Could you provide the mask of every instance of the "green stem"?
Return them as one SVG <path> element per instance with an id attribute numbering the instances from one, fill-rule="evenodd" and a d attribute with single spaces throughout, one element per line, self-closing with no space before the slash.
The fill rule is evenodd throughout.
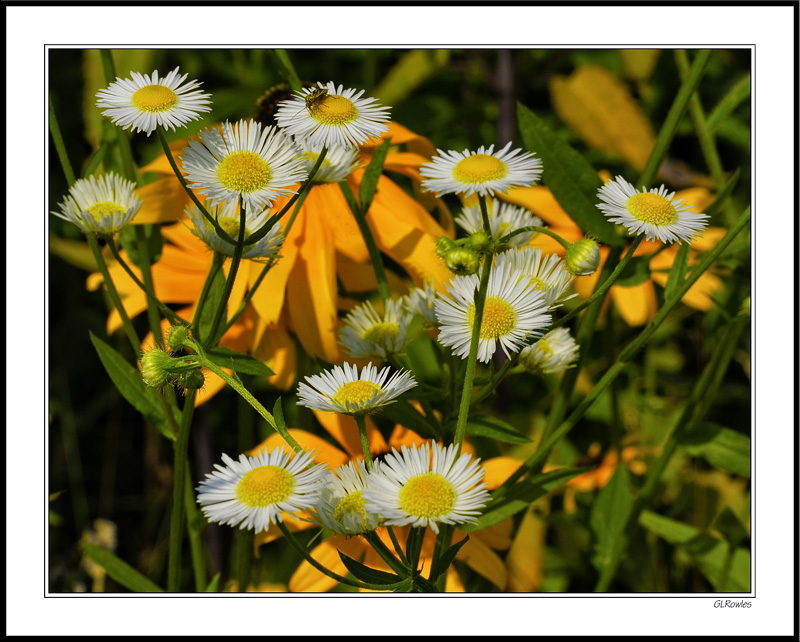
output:
<path id="1" fill-rule="evenodd" d="M 711 54 L 711 50 L 699 50 L 697 55 L 686 77 L 681 86 L 661 128 L 653 149 L 644 169 L 637 182 L 637 186 L 649 186 L 655 178 L 658 170 L 665 157 L 681 118 L 685 111 L 692 95 L 698 86 Z"/>
<path id="2" fill-rule="evenodd" d="M 285 49 L 275 49 L 270 51 L 273 59 L 281 74 L 291 87 L 293 91 L 300 91 L 302 88 L 302 84 Z"/>
<path id="3" fill-rule="evenodd" d="M 138 361 L 141 351 L 141 344 L 121 300 L 111 277 L 95 236 L 87 233 L 86 237 L 88 242 L 104 280 L 111 299 L 121 318 L 123 326 L 128 337 Z"/>
<path id="4" fill-rule="evenodd" d="M 143 225 L 135 225 L 135 230 L 141 258 L 141 262 L 138 267 L 142 273 L 146 291 L 154 292 L 154 285 L 152 275 L 150 249 L 148 235 Z M 147 301 L 147 310 L 150 327 L 157 345 L 163 349 L 164 341 L 161 326 L 161 320 L 158 313 L 158 306 L 148 296 Z"/>
<path id="5" fill-rule="evenodd" d="M 202 536 L 202 526 L 205 522 L 200 518 L 198 509 L 196 504 L 190 468 L 187 460 L 184 488 L 184 504 L 186 515 L 187 529 L 190 545 L 190 549 L 194 574 L 196 592 L 203 592 L 207 585 L 206 555 Z"/>
<path id="6" fill-rule="evenodd" d="M 374 531 L 364 533 L 363 536 L 372 547 L 394 572 L 400 576 L 406 575 L 409 569 L 406 568 L 401 561 L 397 559 Z"/>
<path id="7" fill-rule="evenodd" d="M 240 196 L 240 218 L 238 236 L 223 293 L 217 309 L 211 329 L 207 338 L 208 343 L 207 348 L 217 344 L 221 337 L 217 337 L 217 332 L 224 316 L 227 320 L 227 312 L 228 302 L 240 264 L 244 247 L 244 240 L 246 229 L 246 209 L 242 198 Z"/>
<path id="8" fill-rule="evenodd" d="M 102 162 L 108 149 L 108 144 L 104 141 L 91 157 L 89 162 L 83 172 L 81 177 L 87 178 L 93 175 Z"/>
<path id="9" fill-rule="evenodd" d="M 188 324 L 188 321 L 184 320 L 156 297 L 153 291 L 148 291 L 147 287 L 136 275 L 124 259 L 113 241 L 109 238 L 108 245 L 115 259 L 147 297 L 149 301 L 156 305 L 165 318 L 169 319 L 173 325 L 180 324 Z"/>
<path id="10" fill-rule="evenodd" d="M 363 414 L 355 414 L 354 418 L 358 427 L 359 434 L 366 467 L 368 472 L 372 470 L 372 461 L 369 444 L 366 427 L 365 418 Z"/>
<path id="11" fill-rule="evenodd" d="M 206 278 L 203 288 L 197 302 L 196 309 L 193 318 L 193 325 L 195 338 L 202 343 L 202 338 L 200 335 L 201 328 L 200 323 L 208 294 L 219 270 L 221 269 L 225 259 L 225 256 L 218 252 L 214 252 L 210 271 Z"/>
<path id="12" fill-rule="evenodd" d="M 183 409 L 180 427 L 175 444 L 174 456 L 173 501 L 170 530 L 168 564 L 167 592 L 179 592 L 182 550 L 182 529 L 185 517 L 184 513 L 185 483 L 189 435 L 194 407 L 195 391 L 190 389 L 187 393 Z"/>
<path id="13" fill-rule="evenodd" d="M 386 526 L 386 529 L 395 550 L 399 558 L 404 564 L 409 563 L 402 548 L 400 545 L 396 535 L 392 526 Z"/>
<path id="14" fill-rule="evenodd" d="M 550 236 L 560 243 L 564 248 L 568 249 L 571 244 L 562 237 L 551 230 L 547 228 L 538 226 L 527 226 L 516 230 L 499 239 L 496 243 L 499 245 L 505 244 L 514 237 L 521 234 L 529 232 L 538 232 Z"/>
<path id="15" fill-rule="evenodd" d="M 492 256 L 490 252 L 485 257 L 481 272 L 479 285 L 474 300 L 475 309 L 469 353 L 467 359 L 458 417 L 454 442 L 456 446 L 455 458 L 460 455 L 468 418 L 473 381 L 477 360 L 483 312 L 488 286 L 489 277 L 491 270 Z"/>
<path id="16" fill-rule="evenodd" d="M 339 575 L 331 571 L 314 559 L 306 549 L 299 543 L 291 532 L 286 527 L 282 521 L 278 521 L 277 526 L 291 546 L 299 553 L 302 558 L 310 564 L 317 570 L 340 583 L 350 586 L 375 590 L 384 591 L 391 590 L 404 584 L 407 582 L 399 582 L 395 585 L 375 585 L 353 580 Z"/>
<path id="17" fill-rule="evenodd" d="M 138 185 L 140 178 L 134 161 L 129 138 L 125 131 L 122 127 L 115 127 L 118 146 L 122 160 L 123 169 L 123 173 L 126 178 Z M 110 50 L 101 49 L 100 54 L 106 81 L 109 85 L 117 80 L 116 73 L 114 67 L 113 58 Z"/>
<path id="18" fill-rule="evenodd" d="M 349 205 L 366 245 L 376 278 L 380 295 L 383 300 L 387 300 L 391 298 L 390 292 L 380 253 L 375 242 L 366 219 L 366 213 L 362 212 L 361 208 L 357 203 L 346 181 L 341 181 L 339 185 Z"/>
<path id="19" fill-rule="evenodd" d="M 525 474 L 542 466 L 553 446 L 573 428 L 595 400 L 599 397 L 633 357 L 642 349 L 669 314 L 677 305 L 685 294 L 697 280 L 724 251 L 737 235 L 750 221 L 750 207 L 747 207 L 735 225 L 697 267 L 675 292 L 674 297 L 666 302 L 649 326 L 632 342 L 620 354 L 617 361 L 605 374 L 568 418 L 541 444 L 537 450 L 503 485 L 503 489 L 508 488 Z"/>
<path id="20" fill-rule="evenodd" d="M 58 123 L 54 108 L 51 94 L 49 97 L 49 127 L 61 166 L 68 184 L 71 187 L 74 183 L 76 178 L 70 163 L 69 158 Z"/>

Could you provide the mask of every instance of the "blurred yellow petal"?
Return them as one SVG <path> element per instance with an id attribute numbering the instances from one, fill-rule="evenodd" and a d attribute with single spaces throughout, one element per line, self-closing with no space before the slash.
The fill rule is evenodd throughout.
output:
<path id="1" fill-rule="evenodd" d="M 514 522 L 513 518 L 509 518 L 493 526 L 470 533 L 471 537 L 478 539 L 491 548 L 495 550 L 504 550 L 508 549 L 512 542 L 511 536 L 514 526 Z"/>
<path id="2" fill-rule="evenodd" d="M 162 178 L 137 189 L 136 193 L 142 201 L 142 205 L 133 220 L 134 224 L 159 223 L 170 222 L 178 219 L 183 215 L 186 205 L 192 201 L 177 179 L 173 176 Z"/>
<path id="3" fill-rule="evenodd" d="M 332 412 L 313 410 L 314 415 L 331 436 L 339 442 L 351 458 L 363 458 L 361 443 L 356 422 L 352 417 Z M 368 438 L 372 454 L 388 451 L 387 444 L 371 419 L 367 416 L 365 420 Z"/>
<path id="4" fill-rule="evenodd" d="M 460 579 L 456 569 L 452 566 L 450 566 L 447 571 L 445 587 L 445 592 L 449 593 L 460 592 L 465 592 L 464 586 Z"/>
<path id="5" fill-rule="evenodd" d="M 339 575 L 345 576 L 349 573 L 339 557 L 340 549 L 345 555 L 358 560 L 365 552 L 366 543 L 359 537 L 348 538 L 344 536 L 339 536 L 322 542 L 309 552 L 311 557 L 326 568 Z M 304 559 L 289 581 L 289 589 L 293 592 L 327 592 L 339 583 L 319 571 L 306 561 Z"/>
<path id="6" fill-rule="evenodd" d="M 646 324 L 654 318 L 657 310 L 657 303 L 655 289 L 652 281 L 647 281 L 638 285 L 630 287 L 612 286 L 610 292 L 614 302 L 621 315 L 629 326 L 640 326 Z"/>
<path id="7" fill-rule="evenodd" d="M 523 517 L 506 558 L 506 564 L 508 571 L 508 592 L 534 592 L 539 588 L 542 576 L 542 566 L 545 540 L 546 526 L 544 520 L 531 510 L 527 510 Z"/>
<path id="8" fill-rule="evenodd" d="M 370 263 L 356 263 L 343 254 L 336 254 L 337 274 L 347 292 L 356 293 L 375 291 L 378 287 L 374 269 Z M 388 284 L 391 292 L 404 294 L 409 290 L 403 280 L 390 270 L 385 270 Z M 345 309 L 340 298 L 339 307 Z"/>
<path id="9" fill-rule="evenodd" d="M 682 298 L 682 302 L 698 310 L 705 311 L 711 308 L 713 304 L 712 295 L 717 292 L 721 291 L 724 287 L 723 281 L 713 273 L 707 271 L 698 278 L 698 279 Z M 664 288 L 668 280 L 668 274 L 664 273 L 652 273 L 652 280 Z"/>
<path id="10" fill-rule="evenodd" d="M 477 573 L 490 581 L 502 591 L 506 588 L 508 576 L 507 569 L 501 558 L 482 540 L 470 534 L 470 540 L 458 551 L 457 559 L 465 563 Z M 453 543 L 461 540 L 465 535 L 458 531 L 454 531 Z"/>
<path id="11" fill-rule="evenodd" d="M 502 456 L 486 460 L 483 464 L 485 470 L 484 479 L 488 490 L 493 490 L 497 488 L 509 478 L 524 463 L 515 458 Z"/>
<path id="12" fill-rule="evenodd" d="M 297 356 L 295 343 L 288 333 L 283 325 L 264 328 L 253 351 L 253 356 L 272 370 L 276 374 L 266 379 L 269 383 L 280 390 L 288 391 L 293 385 L 296 378 Z M 258 323 L 263 325 L 263 320 L 259 318 Z"/>
<path id="13" fill-rule="evenodd" d="M 265 324 L 276 324 L 279 320 L 284 303 L 289 277 L 294 267 L 298 253 L 298 236 L 293 228 L 288 239 L 283 244 L 280 251 L 281 257 L 269 270 L 251 299 L 251 303 Z M 250 286 L 253 286 L 262 269 L 255 269 L 250 271 Z M 302 225 L 299 216 L 295 226 Z"/>
<path id="14" fill-rule="evenodd" d="M 638 170 L 643 169 L 655 143 L 655 136 L 651 124 L 639 105 L 633 98 L 625 84 L 605 68 L 595 65 L 582 65 L 570 77 L 554 76 L 549 83 L 554 107 L 560 118 L 572 128 L 578 136 L 596 149 L 619 155 Z"/>
<path id="15" fill-rule="evenodd" d="M 416 445 L 420 445 L 426 442 L 419 434 L 412 430 L 404 427 L 398 424 L 395 427 L 389 439 L 389 447 L 401 450 L 402 446 L 410 447 Z"/>
<path id="16" fill-rule="evenodd" d="M 287 430 L 293 439 L 301 446 L 305 452 L 315 452 L 314 463 L 327 464 L 331 468 L 335 468 L 345 463 L 350 459 L 348 455 L 325 440 L 307 431 L 293 428 Z M 285 450 L 291 449 L 281 435 L 276 432 L 254 448 L 246 452 L 247 455 L 253 457 L 262 452 L 271 452 L 283 445 Z"/>
<path id="17" fill-rule="evenodd" d="M 626 76 L 634 80 L 641 81 L 647 80 L 652 73 L 658 60 L 661 50 L 657 49 L 623 49 L 619 51 L 622 61 L 624 71 Z"/>
<path id="18" fill-rule="evenodd" d="M 354 261 L 362 263 L 367 261 L 369 257 L 367 248 L 354 217 L 338 184 L 326 184 L 312 187 L 303 206 L 303 211 L 308 216 L 312 216 L 328 231 L 337 250 Z"/>

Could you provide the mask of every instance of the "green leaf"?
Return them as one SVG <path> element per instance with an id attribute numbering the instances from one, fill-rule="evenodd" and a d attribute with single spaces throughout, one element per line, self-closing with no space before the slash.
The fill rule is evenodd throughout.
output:
<path id="1" fill-rule="evenodd" d="M 132 591 L 142 593 L 163 592 L 163 589 L 123 561 L 106 548 L 93 543 L 85 543 L 83 548 L 88 558 L 103 568 L 109 576 L 119 583 Z"/>
<path id="2" fill-rule="evenodd" d="M 216 573 L 204 590 L 204 592 L 214 593 L 218 591 L 218 587 L 221 575 L 220 573 Z"/>
<path id="3" fill-rule="evenodd" d="M 163 435 L 172 440 L 176 438 L 173 432 L 158 398 L 159 392 L 145 384 L 139 371 L 128 363 L 118 352 L 90 332 L 90 338 L 107 373 L 124 398 L 142 414 L 146 420 L 156 426 Z"/>
<path id="4" fill-rule="evenodd" d="M 679 445 L 689 455 L 702 457 L 714 466 L 745 477 L 750 477 L 751 461 L 751 444 L 748 436 L 724 427 L 710 423 L 706 423 L 679 438 Z"/>
<path id="5" fill-rule="evenodd" d="M 744 526 L 729 507 L 726 507 L 715 521 L 714 528 L 721 533 L 728 543 L 734 546 L 740 546 L 750 538 Z"/>
<path id="6" fill-rule="evenodd" d="M 213 280 L 208 290 L 205 301 L 201 310 L 200 318 L 194 319 L 195 333 L 204 340 L 207 339 L 213 325 L 216 312 L 220 304 L 225 288 L 225 277 L 222 268 L 215 265 L 210 269 L 214 270 Z"/>
<path id="7" fill-rule="evenodd" d="M 378 182 L 381 175 L 386 156 L 391 143 L 390 139 L 385 139 L 376 149 L 369 164 L 364 173 L 359 189 L 359 198 L 361 205 L 361 211 L 366 214 L 368 211 L 376 191 Z"/>
<path id="8" fill-rule="evenodd" d="M 352 575 L 361 581 L 373 584 L 384 585 L 395 584 L 404 579 L 396 575 L 375 569 L 367 566 L 339 552 L 339 556 L 345 566 Z"/>
<path id="9" fill-rule="evenodd" d="M 685 280 L 687 268 L 689 253 L 691 247 L 689 243 L 681 243 L 674 261 L 669 273 L 664 295 L 667 300 L 671 299 L 678 288 Z"/>
<path id="10" fill-rule="evenodd" d="M 646 256 L 640 257 L 633 257 L 625 267 L 622 272 L 614 283 L 615 286 L 632 287 L 640 284 L 650 279 L 650 267 L 649 269 L 650 258 Z"/>
<path id="11" fill-rule="evenodd" d="M 709 216 L 713 216 L 722 205 L 726 201 L 737 184 L 741 173 L 741 169 L 737 168 L 721 192 L 720 191 L 710 206 L 706 208 L 704 213 Z"/>
<path id="12" fill-rule="evenodd" d="M 282 398 L 279 396 L 276 400 L 273 409 L 273 417 L 279 430 L 280 429 L 286 430 L 286 426 L 282 409 Z"/>
<path id="13" fill-rule="evenodd" d="M 608 484 L 600 491 L 594 503 L 589 521 L 591 529 L 595 536 L 596 549 L 597 555 L 593 561 L 597 568 L 602 568 L 611 562 L 615 547 L 621 545 L 623 531 L 632 507 L 632 489 L 630 477 L 626 466 L 620 462 Z"/>
<path id="14" fill-rule="evenodd" d="M 529 438 L 521 433 L 513 426 L 497 418 L 489 416 L 477 416 L 469 418 L 466 427 L 466 433 L 473 436 L 484 437 L 505 443 L 522 444 L 532 442 Z"/>
<path id="15" fill-rule="evenodd" d="M 469 539 L 469 535 L 466 536 L 443 553 L 439 559 L 433 562 L 430 575 L 430 581 L 435 582 L 439 576 L 447 570 L 452 563 L 460 549 L 466 544 Z"/>
<path id="16" fill-rule="evenodd" d="M 206 351 L 207 358 L 218 366 L 229 368 L 240 374 L 245 374 L 266 377 L 274 375 L 274 372 L 268 367 L 253 357 L 224 347 L 219 346 Z"/>
<path id="17" fill-rule="evenodd" d="M 624 238 L 618 235 L 615 226 L 609 222 L 596 206 L 598 202 L 597 191 L 603 184 L 597 173 L 582 156 L 553 132 L 530 110 L 518 103 L 518 118 L 521 135 L 526 149 L 536 153 L 543 163 L 543 181 L 569 217 L 586 233 L 609 245 L 620 246 L 625 244 Z"/>
<path id="18" fill-rule="evenodd" d="M 591 468 L 562 468 L 551 472 L 535 475 L 529 479 L 524 479 L 508 489 L 504 495 L 495 497 L 491 500 L 476 523 L 472 524 L 464 524 L 459 527 L 463 532 L 470 532 L 480 530 L 494 525 L 524 509 L 533 502 L 548 493 L 558 488 L 573 478 L 586 472 Z"/>
<path id="19" fill-rule="evenodd" d="M 144 260 L 148 260 L 152 263 L 157 262 L 160 258 L 163 247 L 163 238 L 159 226 L 152 226 L 147 240 L 147 247 L 148 253 L 144 252 L 145 248 L 142 247 L 137 236 L 136 226 L 131 225 L 127 225 L 119 232 L 118 236 L 120 243 L 137 266 L 140 266 Z"/>
<path id="20" fill-rule="evenodd" d="M 736 548 L 730 561 L 728 581 L 725 587 L 720 586 L 728 558 L 729 544 L 686 524 L 668 518 L 649 511 L 644 511 L 640 517 L 639 523 L 650 531 L 682 549 L 689 554 L 699 569 L 717 591 L 750 592 L 750 552 L 743 548 Z"/>

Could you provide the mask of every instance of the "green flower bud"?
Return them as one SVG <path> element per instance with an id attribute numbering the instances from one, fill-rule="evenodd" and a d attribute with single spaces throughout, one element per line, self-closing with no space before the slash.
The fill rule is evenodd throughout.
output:
<path id="1" fill-rule="evenodd" d="M 189 329 L 185 326 L 181 325 L 170 327 L 167 340 L 167 344 L 170 349 L 176 351 L 181 350 L 184 346 L 186 341 L 190 339 Z"/>
<path id="2" fill-rule="evenodd" d="M 600 261 L 600 255 L 598 243 L 589 237 L 570 244 L 566 252 L 565 263 L 566 269 L 572 274 L 576 276 L 585 276 L 594 273 L 598 268 Z"/>
<path id="3" fill-rule="evenodd" d="M 203 387 L 205 382 L 205 377 L 200 368 L 179 374 L 177 378 L 177 384 L 182 388 L 186 390 L 197 390 Z"/>
<path id="4" fill-rule="evenodd" d="M 491 245 L 492 239 L 485 231 L 479 230 L 471 235 L 467 241 L 466 247 L 478 253 L 483 253 L 487 251 Z"/>
<path id="5" fill-rule="evenodd" d="M 466 248 L 457 248 L 450 251 L 445 258 L 446 265 L 455 275 L 469 275 L 477 273 L 480 268 L 480 260 L 477 254 L 471 250 Z"/>
<path id="6" fill-rule="evenodd" d="M 455 244 L 450 238 L 443 236 L 438 239 L 436 243 L 436 251 L 438 256 L 442 258 L 446 258 L 447 254 L 454 248 Z"/>
<path id="7" fill-rule="evenodd" d="M 155 348 L 143 354 L 141 361 L 142 367 L 142 377 L 144 381 L 148 386 L 156 388 L 162 388 L 169 384 L 172 378 L 170 370 L 175 360 L 165 351 L 159 348 Z"/>

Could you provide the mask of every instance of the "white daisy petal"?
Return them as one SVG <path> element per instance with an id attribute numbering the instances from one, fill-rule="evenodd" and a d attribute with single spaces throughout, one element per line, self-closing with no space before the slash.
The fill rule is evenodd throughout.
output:
<path id="1" fill-rule="evenodd" d="M 531 287 L 532 280 L 525 277 L 508 262 L 493 269 L 490 275 L 479 337 L 478 360 L 482 362 L 490 361 L 499 343 L 506 355 L 519 350 L 524 344 L 526 337 L 539 335 L 538 330 L 548 326 L 551 320 L 544 292 Z M 466 358 L 469 353 L 474 317 L 474 294 L 481 278 L 477 275 L 457 276 L 446 285 L 451 297 L 440 296 L 435 305 L 435 310 L 440 326 L 439 342 L 453 350 L 454 354 Z"/>
<path id="2" fill-rule="evenodd" d="M 378 525 L 378 516 L 371 505 L 366 505 L 362 493 L 368 487 L 369 475 L 363 460 L 356 460 L 343 465 L 331 472 L 324 480 L 316 510 L 317 521 L 323 526 L 339 534 L 352 535 L 375 530 Z M 372 466 L 378 465 L 377 460 Z"/>
<path id="3" fill-rule="evenodd" d="M 233 256 L 235 250 L 234 246 L 220 237 L 214 227 L 192 202 L 186 208 L 186 214 L 194 224 L 193 234 L 205 242 L 211 250 L 229 256 Z M 238 239 L 240 220 L 240 212 L 237 201 L 229 200 L 218 206 L 212 206 L 207 200 L 204 204 L 205 209 L 214 217 L 225 232 L 233 239 Z M 280 226 L 276 223 L 263 238 L 253 244 L 244 246 L 242 257 L 247 259 L 270 258 L 278 253 L 283 239 Z M 251 210 L 245 209 L 245 239 L 259 230 L 265 223 L 269 217 L 269 209 L 263 209 L 251 215 Z"/>
<path id="4" fill-rule="evenodd" d="M 575 277 L 565 269 L 563 262 L 556 254 L 543 255 L 542 250 L 527 247 L 519 250 L 510 250 L 497 255 L 495 259 L 495 269 L 507 263 L 510 264 L 512 270 L 518 270 L 531 279 L 531 287 L 544 293 L 545 300 L 551 308 L 558 307 L 563 302 L 578 295 L 564 296 L 564 293 Z"/>
<path id="5" fill-rule="evenodd" d="M 491 200 L 486 203 L 491 234 L 494 239 L 499 239 L 520 229 L 532 226 L 543 226 L 542 220 L 523 208 L 507 203 Z M 473 233 L 483 230 L 483 225 L 480 204 L 464 208 L 461 214 L 455 218 L 455 222 L 468 232 Z M 535 232 L 528 232 L 514 236 L 507 244 L 512 247 L 526 245 Z"/>
<path id="6" fill-rule="evenodd" d="M 520 354 L 520 362 L 527 371 L 534 373 L 539 372 L 549 374 L 561 372 L 573 366 L 578 357 L 579 347 L 567 328 L 560 327 L 551 331 L 534 344 L 523 349 Z"/>
<path id="7" fill-rule="evenodd" d="M 295 193 L 297 184 L 308 176 L 292 142 L 281 131 L 271 127 L 263 127 L 252 119 L 248 121 L 242 120 L 233 125 L 226 121 L 220 129 L 207 129 L 199 134 L 200 141 L 191 140 L 182 157 L 183 170 L 191 187 L 202 192 L 211 204 L 216 204 L 229 200 L 238 201 L 241 196 L 248 210 L 260 210 L 271 205 L 278 197 Z"/>
<path id="8" fill-rule="evenodd" d="M 253 458 L 242 454 L 237 462 L 223 453 L 222 459 L 226 466 L 215 465 L 216 471 L 209 473 L 196 489 L 198 493 L 197 499 L 207 520 L 258 531 L 267 530 L 271 522 L 283 521 L 282 512 L 296 514 L 303 510 L 313 509 L 317 502 L 321 485 L 328 471 L 326 466 L 316 465 L 309 468 L 313 458 L 313 453 L 303 453 L 290 459 L 290 454 L 281 447 L 269 453 L 265 450 Z"/>
<path id="9" fill-rule="evenodd" d="M 319 82 L 317 88 L 306 88 L 298 92 L 290 99 L 281 102 L 275 116 L 277 124 L 289 134 L 301 138 L 308 138 L 311 144 L 329 147 L 338 146 L 350 149 L 366 142 L 388 131 L 389 107 L 378 106 L 376 98 L 362 98 L 364 91 L 358 92 L 354 89 L 346 89 L 341 85 L 337 86 L 332 82 L 328 82 L 326 86 Z"/>
<path id="10" fill-rule="evenodd" d="M 332 144 L 328 148 L 322 164 L 312 179 L 313 184 L 337 183 L 343 180 L 359 166 L 359 151 L 357 147 L 350 149 Z M 322 143 L 312 144 L 308 138 L 294 138 L 298 157 L 303 161 L 305 170 L 309 174 L 316 163 L 323 147 Z"/>
<path id="11" fill-rule="evenodd" d="M 109 172 L 98 179 L 91 175 L 88 179 L 78 179 L 69 190 L 69 194 L 60 205 L 61 212 L 52 212 L 55 216 L 74 223 L 85 233 L 102 234 L 112 234 L 118 231 L 132 220 L 143 203 L 135 193 L 135 184 Z"/>
<path id="12" fill-rule="evenodd" d="M 302 382 L 298 386 L 298 404 L 317 410 L 338 412 L 345 414 L 360 414 L 373 411 L 384 405 L 394 402 L 399 395 L 417 385 L 412 375 L 406 371 L 397 371 L 386 381 L 391 368 L 385 367 L 379 372 L 371 363 L 364 367 L 359 377 L 357 365 L 350 366 L 346 361 L 341 367 L 337 366 L 320 374 L 306 377 L 307 384 Z"/>
<path id="13" fill-rule="evenodd" d="M 482 145 L 476 153 L 466 150 L 462 152 L 438 150 L 440 155 L 433 158 L 432 163 L 421 165 L 420 174 L 426 179 L 422 181 L 423 190 L 441 193 L 463 193 L 467 195 L 477 193 L 481 195 L 503 193 L 512 187 L 534 185 L 540 177 L 542 165 L 541 160 L 531 153 L 524 153 L 520 155 L 521 149 L 510 151 L 511 142 L 494 154 L 492 144 L 486 150 Z"/>
<path id="14" fill-rule="evenodd" d="M 414 288 L 406 295 L 400 299 L 400 303 L 408 311 L 422 316 L 427 323 L 433 325 L 438 325 L 438 319 L 436 318 L 435 309 L 436 292 L 432 280 L 426 280 L 424 288 Z"/>
<path id="15" fill-rule="evenodd" d="M 169 130 L 176 129 L 191 121 L 199 119 L 199 112 L 210 112 L 210 95 L 199 90 L 200 82 L 195 80 L 182 84 L 188 75 L 178 76 L 179 67 L 159 80 L 157 71 L 153 72 L 152 76 L 131 72 L 131 79 L 118 79 L 105 89 L 97 92 L 97 106 L 105 109 L 102 113 L 124 129 L 147 132 L 148 137 L 159 125 Z"/>
<path id="16" fill-rule="evenodd" d="M 707 227 L 709 216 L 691 211 L 691 206 L 679 199 L 673 200 L 674 192 L 669 193 L 665 186 L 639 191 L 621 176 L 617 176 L 615 180 L 610 181 L 598 190 L 598 196 L 602 203 L 596 205 L 610 221 L 623 224 L 632 235 L 644 234 L 647 240 L 657 239 L 665 243 L 682 242 L 690 242 L 701 231 Z"/>
<path id="17" fill-rule="evenodd" d="M 456 460 L 456 444 L 444 448 L 430 441 L 418 447 L 409 448 L 404 445 L 399 452 L 395 449 L 385 456 L 383 463 L 371 472 L 363 495 L 367 508 L 376 512 L 386 525 L 429 527 L 438 534 L 438 523 L 457 524 L 474 522 L 490 498 L 483 480 L 483 470 L 469 454 L 463 454 Z"/>
<path id="18" fill-rule="evenodd" d="M 413 318 L 413 314 L 405 312 L 401 301 L 386 300 L 384 316 L 380 316 L 369 301 L 353 309 L 344 319 L 345 325 L 339 333 L 340 342 L 348 351 L 350 355 L 357 358 L 374 356 L 384 359 L 388 356 L 402 351 L 406 345 L 408 327 Z"/>

